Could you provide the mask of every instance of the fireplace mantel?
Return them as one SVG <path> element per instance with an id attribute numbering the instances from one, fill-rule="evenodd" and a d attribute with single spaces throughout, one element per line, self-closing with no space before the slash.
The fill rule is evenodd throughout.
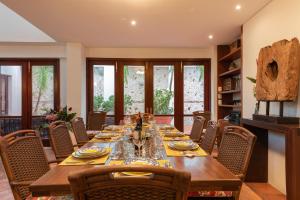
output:
<path id="1" fill-rule="evenodd" d="M 268 132 L 270 131 L 281 134 L 285 135 L 285 146 L 286 174 L 286 183 L 287 199 L 292 200 L 299 200 L 300 198 L 300 137 L 300 125 L 294 124 L 278 124 L 255 120 L 242 118 L 241 121 L 241 125 L 249 130 L 257 136 L 257 141 L 254 148 L 252 157 L 250 163 L 247 176 L 245 181 L 254 182 L 268 182 Z"/>

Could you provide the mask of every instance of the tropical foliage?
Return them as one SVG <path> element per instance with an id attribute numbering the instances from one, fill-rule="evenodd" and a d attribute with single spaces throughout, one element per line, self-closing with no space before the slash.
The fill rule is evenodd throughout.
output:
<path id="1" fill-rule="evenodd" d="M 99 111 L 109 112 L 113 112 L 114 110 L 114 95 L 112 95 L 107 99 L 109 100 L 104 100 L 104 97 L 101 95 L 96 95 L 98 96 L 94 96 L 94 110 Z M 131 96 L 127 95 L 125 95 L 124 98 L 124 105 L 125 113 L 133 103 Z"/>
<path id="2" fill-rule="evenodd" d="M 50 76 L 51 73 L 53 73 L 53 69 L 51 67 L 43 66 L 41 67 L 36 67 L 32 69 L 33 71 L 33 76 L 36 77 L 36 83 L 38 91 L 36 104 L 35 104 L 34 108 L 33 113 L 37 113 L 38 112 L 41 99 L 42 95 L 47 91 L 48 87 L 48 83 Z"/>
<path id="3" fill-rule="evenodd" d="M 169 114 L 173 112 L 173 108 L 169 107 L 170 101 L 173 96 L 173 92 L 167 89 L 157 89 L 156 91 L 155 89 L 154 100 L 154 108 L 155 114 Z"/>
<path id="4" fill-rule="evenodd" d="M 203 81 L 204 75 L 204 66 L 197 66 L 196 70 L 199 71 L 199 81 L 198 79 L 199 83 L 202 79 Z"/>

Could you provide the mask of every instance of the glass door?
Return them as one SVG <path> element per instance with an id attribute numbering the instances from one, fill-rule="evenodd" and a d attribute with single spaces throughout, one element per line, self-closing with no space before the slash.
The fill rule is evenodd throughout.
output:
<path id="1" fill-rule="evenodd" d="M 209 94 L 205 94 L 207 93 L 205 86 L 205 80 L 209 77 L 206 77 L 205 70 L 205 65 L 201 63 L 200 63 L 186 62 L 188 63 L 183 63 L 183 99 L 184 131 L 186 132 L 190 132 L 192 127 L 193 121 L 193 112 L 196 111 L 201 111 L 203 112 L 207 110 L 205 106 L 205 97 L 206 99 Z"/>
<path id="2" fill-rule="evenodd" d="M 22 104 L 23 100 L 22 96 L 22 64 L 14 63 L 2 63 L 2 65 L 0 61 L 0 109 L 1 107 L 0 114 L 0 125 L 2 134 L 6 134 L 12 132 L 22 129 L 24 121 L 22 118 Z"/>
<path id="3" fill-rule="evenodd" d="M 152 106 L 149 110 L 155 115 L 156 122 L 160 124 L 169 124 L 174 125 L 175 123 L 174 119 L 175 103 L 174 99 L 175 95 L 174 89 L 175 89 L 174 81 L 175 65 L 174 63 L 155 62 L 151 62 L 150 65 L 151 72 L 153 73 L 153 82 L 152 80 L 153 88 L 153 101 Z"/>
<path id="4" fill-rule="evenodd" d="M 140 64 L 134 65 L 129 64 L 125 64 L 124 66 L 123 64 L 123 73 L 124 71 L 123 78 L 124 91 L 123 100 L 123 109 L 124 115 L 131 115 L 139 112 L 144 113 L 145 111 L 145 65 Z"/>
<path id="5" fill-rule="evenodd" d="M 87 97 L 88 111 L 94 111 L 99 109 L 99 104 L 98 99 L 102 101 L 107 101 L 106 99 L 113 99 L 110 105 L 114 103 L 114 110 L 110 112 L 115 118 L 115 124 L 119 124 L 125 115 L 131 115 L 139 112 L 144 113 L 151 113 L 155 115 L 157 123 L 174 125 L 178 130 L 183 131 L 185 127 L 187 131 L 192 126 L 192 111 L 201 110 L 209 111 L 210 82 L 210 60 L 206 59 L 195 61 L 191 59 L 185 61 L 178 59 L 141 59 L 137 60 L 133 59 L 118 59 L 110 61 L 106 59 L 87 59 Z M 111 68 L 115 67 L 114 77 L 112 71 L 108 74 L 103 74 L 103 68 L 99 76 L 94 70 L 98 67 Z M 104 93 L 107 89 L 107 97 L 101 97 L 100 90 Z M 107 84 L 100 83 L 102 79 L 107 79 Z"/>
<path id="6" fill-rule="evenodd" d="M 100 61 L 94 60 L 96 61 L 88 62 L 87 75 L 87 87 L 91 89 L 87 89 L 87 97 L 90 101 L 87 101 L 87 112 L 98 112 L 103 111 L 107 113 L 106 124 L 115 124 L 116 106 L 115 84 L 116 80 L 115 76 L 116 70 L 116 66 L 114 61 Z"/>
<path id="7" fill-rule="evenodd" d="M 39 129 L 45 122 L 45 115 L 51 110 L 58 110 L 60 105 L 59 104 L 59 96 L 60 96 L 58 88 L 59 88 L 59 77 L 58 60 L 47 60 L 43 61 L 30 61 L 30 78 L 29 82 L 31 83 L 29 98 L 30 105 L 31 109 L 31 116 L 29 116 L 32 129 Z M 43 136 L 44 133 L 42 131 L 41 134 Z"/>
<path id="8" fill-rule="evenodd" d="M 115 110 L 115 65 L 113 64 L 98 64 L 93 66 L 94 81 L 93 82 L 94 91 L 93 98 L 94 99 L 93 104 L 93 111 L 96 112 L 103 111 L 107 113 L 107 124 L 114 124 Z"/>

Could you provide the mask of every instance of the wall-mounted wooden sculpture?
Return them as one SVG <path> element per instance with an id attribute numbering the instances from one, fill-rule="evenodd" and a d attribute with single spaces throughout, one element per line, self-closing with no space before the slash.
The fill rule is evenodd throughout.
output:
<path id="1" fill-rule="evenodd" d="M 298 118 L 290 118 L 283 117 L 283 102 L 291 101 L 295 101 L 298 95 L 299 80 L 300 66 L 300 46 L 299 42 L 297 38 L 294 38 L 290 41 L 286 40 L 282 40 L 274 43 L 270 46 L 265 47 L 260 50 L 259 55 L 257 62 L 256 90 L 256 98 L 259 102 L 262 101 L 266 101 L 267 103 L 266 116 L 258 115 L 253 115 L 253 118 L 280 123 L 299 123 Z M 272 101 L 280 102 L 280 110 L 279 117 L 269 117 L 269 106 Z"/>

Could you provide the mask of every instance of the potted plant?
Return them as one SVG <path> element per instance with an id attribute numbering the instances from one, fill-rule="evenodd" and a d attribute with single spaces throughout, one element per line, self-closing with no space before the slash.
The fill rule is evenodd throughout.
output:
<path id="1" fill-rule="evenodd" d="M 245 77 L 252 82 L 254 84 L 253 89 L 253 94 L 255 98 L 256 96 L 256 79 L 251 77 Z M 260 102 L 258 102 L 260 101 L 256 102 L 255 107 L 255 112 L 253 113 L 258 114 L 259 110 Z"/>

